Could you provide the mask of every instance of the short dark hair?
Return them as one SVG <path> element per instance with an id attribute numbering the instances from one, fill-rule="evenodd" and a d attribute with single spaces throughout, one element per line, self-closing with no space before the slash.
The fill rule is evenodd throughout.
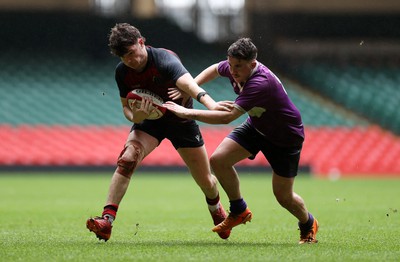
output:
<path id="1" fill-rule="evenodd" d="M 227 52 L 227 56 L 239 59 L 248 60 L 246 61 L 252 60 L 257 58 L 257 52 L 258 52 L 257 48 L 252 42 L 250 38 L 240 38 L 229 47 Z"/>
<path id="2" fill-rule="evenodd" d="M 145 40 L 142 36 L 139 30 L 135 27 L 127 23 L 118 23 L 110 30 L 109 39 L 109 43 L 108 45 L 112 54 L 120 57 L 124 56 L 127 52 L 128 48 L 129 47 L 137 43 L 139 38 L 143 38 Z"/>

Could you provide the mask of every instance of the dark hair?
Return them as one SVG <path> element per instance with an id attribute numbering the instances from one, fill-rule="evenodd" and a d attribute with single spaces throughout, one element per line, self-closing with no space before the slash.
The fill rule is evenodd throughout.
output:
<path id="1" fill-rule="evenodd" d="M 139 38 L 145 39 L 137 28 L 127 23 L 118 23 L 110 30 L 109 39 L 109 43 L 108 45 L 112 54 L 121 57 L 126 54 L 129 47 L 137 43 Z"/>
<path id="2" fill-rule="evenodd" d="M 257 48 L 252 42 L 250 38 L 240 38 L 229 47 L 227 52 L 227 56 L 239 59 L 248 60 L 246 61 L 252 60 L 257 58 L 257 52 L 258 52 Z"/>

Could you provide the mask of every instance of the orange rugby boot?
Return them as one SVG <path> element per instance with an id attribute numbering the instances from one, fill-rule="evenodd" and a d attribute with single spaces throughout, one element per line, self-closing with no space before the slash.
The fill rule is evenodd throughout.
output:
<path id="1" fill-rule="evenodd" d="M 228 217 L 223 221 L 219 224 L 212 228 L 212 231 L 215 232 L 219 233 L 227 231 L 240 224 L 246 224 L 246 222 L 251 222 L 252 217 L 252 213 L 247 207 L 246 210 L 241 213 L 242 214 L 237 214 L 229 213 Z"/>
<path id="2" fill-rule="evenodd" d="M 317 233 L 319 228 L 319 225 L 317 219 L 314 218 L 314 221 L 312 227 L 309 231 L 303 231 L 305 232 L 300 231 L 300 239 L 299 244 L 310 243 L 318 243 L 318 241 L 316 238 Z"/>

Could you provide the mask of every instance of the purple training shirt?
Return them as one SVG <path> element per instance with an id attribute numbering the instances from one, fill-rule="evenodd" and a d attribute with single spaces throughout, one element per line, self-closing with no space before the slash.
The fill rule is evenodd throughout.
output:
<path id="1" fill-rule="evenodd" d="M 279 146 L 287 147 L 301 145 L 304 140 L 304 128 L 302 122 L 301 116 L 299 111 L 289 98 L 281 82 L 275 74 L 264 65 L 258 62 L 252 74 L 243 86 L 241 91 L 239 84 L 235 82 L 231 74 L 230 74 L 228 61 L 221 61 L 218 66 L 218 71 L 221 76 L 228 77 L 233 87 L 234 91 L 238 96 L 235 101 L 235 107 L 243 112 L 247 112 L 249 116 L 247 120 L 257 131 L 265 136 L 267 140 Z"/>

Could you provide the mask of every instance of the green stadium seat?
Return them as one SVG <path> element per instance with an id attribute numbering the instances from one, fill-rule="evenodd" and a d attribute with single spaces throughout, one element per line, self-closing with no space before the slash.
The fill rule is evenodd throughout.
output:
<path id="1" fill-rule="evenodd" d="M 325 62 L 306 62 L 303 67 L 298 65 L 294 68 L 288 67 L 289 71 L 302 82 L 308 86 L 314 91 L 356 112 L 400 135 L 400 125 L 393 123 L 392 119 L 397 119 L 400 114 L 400 110 L 394 110 L 392 105 L 397 105 L 400 100 L 400 93 L 398 87 L 400 71 L 400 65 L 396 66 L 383 64 L 381 65 L 353 65 L 349 64 L 343 65 L 338 65 L 334 63 L 328 64 Z M 300 67 L 303 70 L 296 70 Z"/>

